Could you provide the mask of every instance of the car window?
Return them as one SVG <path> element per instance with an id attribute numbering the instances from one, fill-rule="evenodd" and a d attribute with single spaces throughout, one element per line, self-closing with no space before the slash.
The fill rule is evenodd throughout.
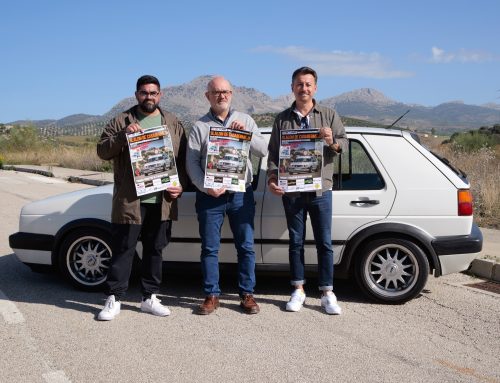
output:
<path id="1" fill-rule="evenodd" d="M 341 178 L 334 176 L 334 190 L 379 190 L 385 188 L 385 183 L 372 160 L 360 142 L 355 140 L 349 140 L 349 149 L 347 153 L 344 153 L 336 159 L 337 162 L 335 168 L 340 170 Z"/>

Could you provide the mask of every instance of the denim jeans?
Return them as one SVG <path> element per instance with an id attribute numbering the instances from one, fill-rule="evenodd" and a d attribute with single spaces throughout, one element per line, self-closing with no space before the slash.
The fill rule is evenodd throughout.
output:
<path id="1" fill-rule="evenodd" d="M 219 296 L 221 292 L 219 285 L 219 269 L 218 254 L 220 246 L 221 228 L 226 214 L 227 214 L 234 239 L 238 260 L 238 289 L 240 296 L 244 294 L 253 294 L 255 283 L 255 253 L 253 248 L 254 242 L 254 226 L 255 204 L 252 187 L 248 187 L 245 193 L 238 192 L 232 193 L 226 193 L 217 198 L 198 191 L 196 195 L 196 208 L 199 224 L 199 231 L 202 243 L 201 258 L 201 263 L 203 278 L 204 294 Z"/>
<path id="2" fill-rule="evenodd" d="M 285 194 L 282 199 L 286 217 L 289 234 L 289 257 L 291 277 L 291 284 L 295 286 L 305 284 L 304 257 L 304 244 L 306 232 L 306 227 L 307 213 L 309 213 L 317 251 L 318 263 L 318 282 L 320 290 L 333 290 L 333 253 L 331 241 L 332 197 L 331 191 L 327 191 L 318 196 L 313 192 L 308 192 Z"/>

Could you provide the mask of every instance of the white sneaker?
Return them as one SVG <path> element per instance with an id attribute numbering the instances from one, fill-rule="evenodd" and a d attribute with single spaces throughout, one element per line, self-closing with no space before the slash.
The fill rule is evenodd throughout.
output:
<path id="1" fill-rule="evenodd" d="M 144 312 L 152 313 L 153 315 L 160 316 L 166 316 L 170 315 L 170 310 L 165 306 L 160 303 L 161 301 L 157 298 L 155 294 L 152 294 L 151 297 L 141 302 L 141 310 Z"/>
<path id="2" fill-rule="evenodd" d="M 302 307 L 305 301 L 306 297 L 306 296 L 303 290 L 299 289 L 295 289 L 286 305 L 286 309 L 287 311 L 298 312 Z"/>
<path id="3" fill-rule="evenodd" d="M 338 305 L 336 295 L 332 292 L 322 295 L 321 300 L 321 305 L 328 314 L 340 315 L 342 311 L 341 307 Z"/>
<path id="4" fill-rule="evenodd" d="M 120 301 L 116 301 L 114 295 L 110 295 L 107 299 L 103 308 L 98 315 L 97 319 L 101 321 L 109 321 L 115 318 L 115 316 L 119 314 L 120 312 L 121 305 Z"/>

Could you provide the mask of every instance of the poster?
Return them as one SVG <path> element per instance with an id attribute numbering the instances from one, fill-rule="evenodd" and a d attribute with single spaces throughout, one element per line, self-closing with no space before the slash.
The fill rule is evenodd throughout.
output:
<path id="1" fill-rule="evenodd" d="M 217 127 L 210 127 L 209 137 L 205 170 L 204 187 L 217 189 L 223 187 L 229 190 L 237 192 L 245 192 L 245 181 L 250 144 L 252 136 L 252 132 L 247 131 Z"/>
<path id="2" fill-rule="evenodd" d="M 296 130 L 281 130 L 280 143 L 279 169 L 278 184 L 287 192 L 300 192 L 322 190 L 322 173 L 323 151 L 324 142 L 318 129 L 298 129 Z"/>
<path id="3" fill-rule="evenodd" d="M 145 130 L 142 132 L 127 134 L 128 144 L 137 196 L 140 196 L 164 190 L 172 186 L 178 186 L 180 185 L 170 133 L 166 125 L 162 125 Z"/>

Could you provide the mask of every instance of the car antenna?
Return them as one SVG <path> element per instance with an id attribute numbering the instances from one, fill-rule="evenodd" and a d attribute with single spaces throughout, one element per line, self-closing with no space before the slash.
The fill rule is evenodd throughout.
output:
<path id="1" fill-rule="evenodd" d="M 410 112 L 410 109 L 408 110 L 402 115 L 393 122 L 388 128 L 391 128 L 392 127 L 399 121 L 407 114 Z"/>

